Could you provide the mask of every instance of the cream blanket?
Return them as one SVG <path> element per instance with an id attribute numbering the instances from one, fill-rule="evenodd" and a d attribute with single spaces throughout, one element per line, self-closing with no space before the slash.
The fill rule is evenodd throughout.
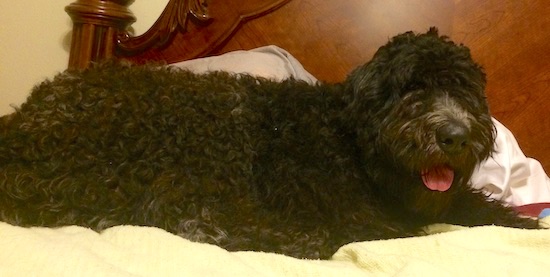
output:
<path id="1" fill-rule="evenodd" d="M 446 225 L 436 225 L 428 227 L 429 236 L 401 239 L 352 243 L 341 248 L 330 261 L 300 260 L 280 255 L 254 252 L 228 252 L 216 246 L 191 242 L 156 228 L 148 227 L 122 226 L 110 228 L 99 234 L 86 228 L 73 226 L 56 229 L 44 228 L 23 228 L 0 223 L 0 276 L 390 276 L 503 276 L 548 276 L 550 272 L 550 230 L 522 230 L 492 226 L 469 228 Z M 550 225 L 550 216 L 544 222 Z"/>

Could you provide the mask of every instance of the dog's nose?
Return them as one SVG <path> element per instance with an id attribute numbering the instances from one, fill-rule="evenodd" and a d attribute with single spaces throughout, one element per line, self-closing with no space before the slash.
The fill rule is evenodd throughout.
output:
<path id="1" fill-rule="evenodd" d="M 449 154 L 457 154 L 461 152 L 465 147 L 468 143 L 469 139 L 469 132 L 467 127 L 462 124 L 458 122 L 451 122 L 441 127 L 436 131 L 436 137 L 439 147 L 445 152 Z"/>

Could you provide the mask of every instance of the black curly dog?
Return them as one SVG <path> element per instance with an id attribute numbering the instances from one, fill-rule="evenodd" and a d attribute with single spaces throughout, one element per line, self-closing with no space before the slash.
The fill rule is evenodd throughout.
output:
<path id="1" fill-rule="evenodd" d="M 293 79 L 279 82 L 248 76 L 217 72 L 200 75 L 169 67 L 135 66 L 106 63 L 82 72 L 69 71 L 37 86 L 27 101 L 14 113 L 0 119 L 0 220 L 20 226 L 58 226 L 76 224 L 99 230 L 118 224 L 158 226 L 188 239 L 216 244 L 230 250 L 257 250 L 281 253 L 297 257 L 328 258 L 341 246 L 349 242 L 420 235 L 424 225 L 440 222 L 471 226 L 489 224 L 525 228 L 539 228 L 537 220 L 520 217 L 513 210 L 471 188 L 468 183 L 474 168 L 493 152 L 494 131 L 484 93 L 485 77 L 481 68 L 473 62 L 467 48 L 438 35 L 433 27 L 427 34 L 404 33 L 395 37 L 375 54 L 371 61 L 355 70 L 343 83 L 310 85 Z"/>

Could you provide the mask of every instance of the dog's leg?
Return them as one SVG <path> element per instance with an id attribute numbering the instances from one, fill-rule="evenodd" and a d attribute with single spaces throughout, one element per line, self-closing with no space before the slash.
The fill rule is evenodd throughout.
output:
<path id="1" fill-rule="evenodd" d="M 508 227 L 531 229 L 541 228 L 537 219 L 521 216 L 511 207 L 504 206 L 502 202 L 496 200 L 490 199 L 481 192 L 473 191 L 465 191 L 459 196 L 454 199 L 456 199 L 444 220 L 447 223 L 457 224 L 467 226 L 492 225 L 496 225 Z"/>

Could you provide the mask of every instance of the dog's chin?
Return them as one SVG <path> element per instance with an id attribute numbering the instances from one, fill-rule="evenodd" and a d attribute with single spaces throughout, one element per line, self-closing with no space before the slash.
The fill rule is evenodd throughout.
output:
<path id="1" fill-rule="evenodd" d="M 405 212 L 413 216 L 430 220 L 441 218 L 445 215 L 452 205 L 458 191 L 463 190 L 463 186 L 467 185 L 467 176 L 469 176 L 470 168 L 453 167 L 450 163 L 423 163 L 426 165 L 411 168 L 403 164 L 400 165 L 396 164 L 389 165 L 389 161 L 385 161 L 388 163 L 380 162 L 379 166 L 384 166 L 386 169 L 384 174 L 373 175 L 372 177 L 377 184 L 383 184 L 378 188 L 386 195 L 395 199 L 399 199 L 400 207 Z M 387 168 L 392 168 L 392 170 L 387 170 Z"/>
<path id="2" fill-rule="evenodd" d="M 443 217 L 448 211 L 452 204 L 453 200 L 456 196 L 456 191 L 460 190 L 462 186 L 466 185 L 464 179 L 465 179 L 462 173 L 453 169 L 446 165 L 442 165 L 430 169 L 419 172 L 416 176 L 413 182 L 412 187 L 404 200 L 404 207 L 415 214 L 423 217 L 427 219 L 437 219 Z"/>

